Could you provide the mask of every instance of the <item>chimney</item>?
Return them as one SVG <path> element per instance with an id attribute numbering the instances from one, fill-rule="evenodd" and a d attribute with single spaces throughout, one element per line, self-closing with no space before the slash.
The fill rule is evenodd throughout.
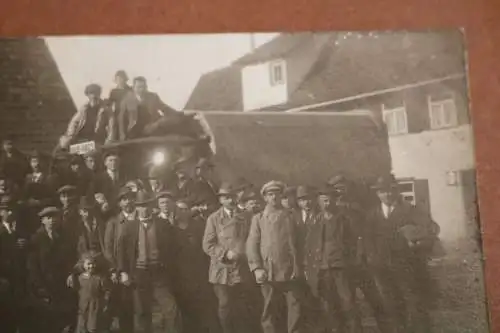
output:
<path id="1" fill-rule="evenodd" d="M 253 52 L 256 48 L 255 36 L 254 33 L 250 33 L 250 51 Z"/>

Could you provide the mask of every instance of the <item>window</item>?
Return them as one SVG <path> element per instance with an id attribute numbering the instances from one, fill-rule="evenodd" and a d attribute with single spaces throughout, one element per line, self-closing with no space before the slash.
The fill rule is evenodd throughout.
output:
<path id="1" fill-rule="evenodd" d="M 277 62 L 272 62 L 270 65 L 270 82 L 271 86 L 275 86 L 284 84 L 285 82 L 285 62 L 283 61 L 275 61 Z"/>
<path id="2" fill-rule="evenodd" d="M 385 105 L 382 105 L 383 118 L 388 130 L 389 135 L 393 135 L 402 134 L 408 133 L 408 128 L 406 108 L 403 102 L 404 105 L 388 109 Z"/>
<path id="3" fill-rule="evenodd" d="M 458 121 L 456 108 L 455 101 L 452 95 L 445 98 L 434 99 L 429 95 L 428 101 L 430 120 L 430 125 L 432 129 L 437 129 L 457 126 Z"/>

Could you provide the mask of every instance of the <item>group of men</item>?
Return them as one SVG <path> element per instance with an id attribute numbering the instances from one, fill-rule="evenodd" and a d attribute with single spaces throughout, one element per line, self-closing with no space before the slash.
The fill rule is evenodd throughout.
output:
<path id="1" fill-rule="evenodd" d="M 120 70 L 115 73 L 116 88 L 112 89 L 107 99 L 102 98 L 102 87 L 97 84 L 90 84 L 85 88 L 84 93 L 88 100 L 74 115 L 70 121 L 66 131 L 59 140 L 59 148 L 68 149 L 70 145 L 87 141 L 93 141 L 99 144 L 103 144 L 151 136 L 169 134 L 181 134 L 196 138 L 203 135 L 190 116 L 176 110 L 162 101 L 158 94 L 149 91 L 146 78 L 140 76 L 134 78 L 132 86 L 128 85 L 128 77 L 125 71 Z"/>
<path id="2" fill-rule="evenodd" d="M 216 185 L 210 177 L 213 165 L 206 159 L 199 160 L 192 177 L 190 170 L 177 169 L 175 178 L 167 181 L 153 168 L 146 180 L 130 179 L 120 171 L 120 156 L 114 151 L 101 157 L 91 154 L 74 156 L 65 172 L 49 173 L 44 154 L 35 152 L 26 157 L 16 149 L 11 139 L 5 139 L 0 162 L 0 313 L 2 332 L 58 332 L 75 327 L 77 296 L 69 287 L 76 277 L 75 265 L 80 255 L 90 250 L 103 253 L 109 269 L 107 274 L 113 285 L 108 311 L 111 319 L 108 328 L 117 326 L 120 332 L 153 332 L 153 308 L 158 306 L 163 332 L 265 332 L 359 332 L 363 330 L 357 293 L 361 293 L 369 304 L 380 332 L 431 332 L 430 315 L 432 284 L 426 265 L 440 229 L 429 216 L 400 197 L 396 181 L 392 175 L 382 175 L 372 187 L 378 199 L 369 205 L 352 191 L 352 182 L 342 176 L 336 176 L 319 188 L 306 186 L 290 187 L 277 180 L 270 181 L 259 188 L 246 181 Z"/>

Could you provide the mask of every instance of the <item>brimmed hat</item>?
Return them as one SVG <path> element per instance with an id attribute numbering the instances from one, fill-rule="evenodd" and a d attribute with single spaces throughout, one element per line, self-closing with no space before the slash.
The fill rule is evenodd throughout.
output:
<path id="1" fill-rule="evenodd" d="M 279 192 L 283 193 L 283 192 L 285 188 L 285 184 L 282 182 L 273 180 L 263 185 L 261 189 L 261 194 L 262 196 L 266 194 L 268 192 Z"/>
<path id="2" fill-rule="evenodd" d="M 347 178 L 343 175 L 336 175 L 332 177 L 327 181 L 327 185 L 332 186 L 330 187 L 338 188 L 345 187 L 347 184 Z"/>
<path id="3" fill-rule="evenodd" d="M 315 195 L 315 191 L 314 190 L 311 186 L 301 185 L 297 187 L 297 190 L 296 195 L 297 199 L 305 198 L 309 197 L 313 197 Z"/>
<path id="4" fill-rule="evenodd" d="M 382 176 L 378 178 L 372 188 L 376 190 L 392 190 L 397 188 L 398 186 L 397 180 L 393 174 L 389 174 L 391 175 Z"/>
<path id="5" fill-rule="evenodd" d="M 214 167 L 214 164 L 209 160 L 205 158 L 201 158 L 196 165 L 196 168 L 210 167 L 208 168 Z"/>
<path id="6" fill-rule="evenodd" d="M 28 158 L 30 159 L 37 158 L 42 160 L 46 158 L 47 156 L 43 153 L 38 150 L 34 150 L 30 152 L 29 151 Z"/>
<path id="7" fill-rule="evenodd" d="M 95 209 L 96 203 L 94 199 L 86 196 L 82 196 L 84 197 L 81 197 L 78 208 L 80 209 L 84 209 L 88 210 Z"/>
<path id="8" fill-rule="evenodd" d="M 59 194 L 65 193 L 72 194 L 76 194 L 77 190 L 77 187 L 72 185 L 65 185 L 61 187 L 60 187 L 57 192 Z"/>
<path id="9" fill-rule="evenodd" d="M 328 184 L 329 185 L 321 186 L 317 192 L 318 195 L 333 195 L 331 194 L 335 193 L 335 188 L 334 188 Z"/>
<path id="10" fill-rule="evenodd" d="M 244 191 L 239 199 L 242 202 L 247 202 L 251 200 L 257 200 L 260 198 L 259 193 L 251 189 L 249 189 Z"/>
<path id="11" fill-rule="evenodd" d="M 284 189 L 283 194 L 287 197 L 291 197 L 296 198 L 297 188 L 293 186 L 288 186 Z"/>
<path id="12" fill-rule="evenodd" d="M 16 200 L 10 195 L 3 195 L 0 199 L 0 209 L 9 209 L 14 208 L 17 204 Z"/>
<path id="13" fill-rule="evenodd" d="M 164 198 L 175 199 L 175 195 L 173 191 L 166 190 L 166 191 L 159 192 L 156 196 L 156 199 Z"/>
<path id="14" fill-rule="evenodd" d="M 220 187 L 217 193 L 218 196 L 222 196 L 235 195 L 235 190 L 234 185 L 228 182 L 223 182 Z"/>
<path id="15" fill-rule="evenodd" d="M 145 206 L 150 205 L 157 199 L 153 195 L 145 191 L 139 191 L 137 194 L 137 196 L 135 204 L 138 206 Z"/>
<path id="16" fill-rule="evenodd" d="M 234 186 L 233 187 L 235 191 L 242 191 L 253 187 L 253 184 L 249 182 L 246 178 L 242 177 L 241 177 L 237 179 Z"/>
<path id="17" fill-rule="evenodd" d="M 41 210 L 38 214 L 39 217 L 52 216 L 57 215 L 61 212 L 60 211 L 57 207 L 53 206 L 48 206 Z"/>
<path id="18" fill-rule="evenodd" d="M 121 188 L 120 189 L 118 193 L 117 199 L 120 200 L 124 197 L 126 196 L 135 197 L 135 193 L 129 188 L 125 186 Z"/>

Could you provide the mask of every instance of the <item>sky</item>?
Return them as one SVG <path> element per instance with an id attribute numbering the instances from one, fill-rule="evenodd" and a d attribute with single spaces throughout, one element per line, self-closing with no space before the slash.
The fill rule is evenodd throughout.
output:
<path id="1" fill-rule="evenodd" d="M 103 88 L 103 96 L 107 97 L 110 89 L 114 87 L 113 78 L 115 72 L 120 69 L 125 70 L 130 78 L 140 75 L 146 77 L 150 91 L 157 92 L 166 103 L 177 109 L 182 109 L 187 101 L 198 80 L 202 74 L 227 65 L 251 50 L 250 34 L 196 34 L 124 36 L 88 36 L 66 37 L 44 37 L 76 105 L 82 105 L 86 100 L 83 91 L 88 83 L 99 83 Z M 256 47 L 276 37 L 276 33 L 254 34 Z"/>

